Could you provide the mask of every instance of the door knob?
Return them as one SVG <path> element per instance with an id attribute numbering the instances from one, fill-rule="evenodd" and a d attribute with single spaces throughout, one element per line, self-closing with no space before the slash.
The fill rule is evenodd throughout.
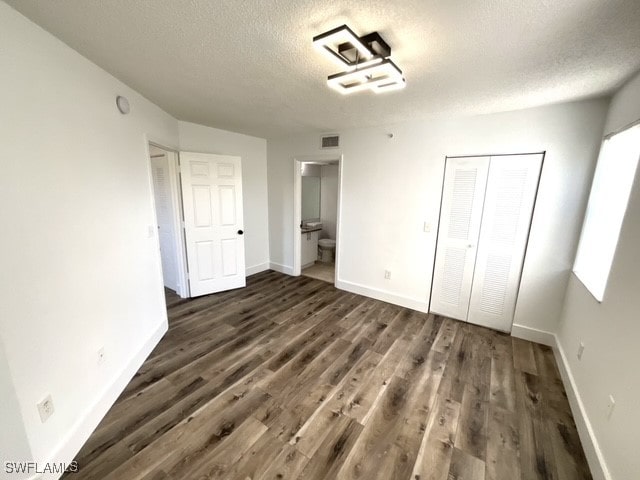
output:
<path id="1" fill-rule="evenodd" d="M 243 233 L 243 230 L 239 230 L 236 232 L 240 235 L 243 235 L 244 231 Z"/>

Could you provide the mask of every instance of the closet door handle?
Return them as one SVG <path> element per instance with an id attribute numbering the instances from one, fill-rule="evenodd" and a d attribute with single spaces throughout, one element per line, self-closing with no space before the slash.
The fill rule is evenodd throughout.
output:
<path id="1" fill-rule="evenodd" d="M 469 244 L 468 243 L 467 248 L 472 248 L 475 246 L 473 244 Z"/>
<path id="2" fill-rule="evenodd" d="M 239 230 L 236 232 L 240 235 L 243 235 L 244 231 L 243 233 L 243 230 Z"/>

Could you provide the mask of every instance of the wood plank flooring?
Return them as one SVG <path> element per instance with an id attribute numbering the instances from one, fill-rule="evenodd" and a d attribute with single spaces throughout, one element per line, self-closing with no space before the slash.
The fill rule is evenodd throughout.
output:
<path id="1" fill-rule="evenodd" d="M 188 300 L 168 297 L 170 329 L 77 456 L 80 469 L 73 479 L 299 479 L 488 480 L 589 479 L 591 478 L 551 349 L 461 322 L 417 312 L 335 289 L 331 284 L 306 277 L 292 277 L 269 271 L 248 278 L 247 288 Z"/>

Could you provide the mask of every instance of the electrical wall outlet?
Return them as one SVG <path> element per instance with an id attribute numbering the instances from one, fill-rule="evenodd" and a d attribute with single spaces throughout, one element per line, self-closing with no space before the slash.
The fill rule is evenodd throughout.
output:
<path id="1" fill-rule="evenodd" d="M 105 352 L 104 347 L 102 347 L 98 350 L 97 355 L 97 364 L 100 365 L 104 363 L 105 359 Z"/>
<path id="2" fill-rule="evenodd" d="M 614 411 L 615 407 L 615 400 L 613 396 L 609 394 L 607 405 L 607 419 L 610 419 Z"/>
<path id="3" fill-rule="evenodd" d="M 385 270 L 384 274 L 384 278 L 386 279 L 390 279 L 391 277 L 391 271 L 387 270 Z"/>
<path id="4" fill-rule="evenodd" d="M 50 394 L 37 404 L 38 410 L 42 423 L 45 423 L 54 412 L 54 407 L 52 398 Z"/>
<path id="5" fill-rule="evenodd" d="M 583 342 L 580 342 L 579 347 L 577 353 L 577 357 L 580 361 L 583 355 L 585 346 Z"/>

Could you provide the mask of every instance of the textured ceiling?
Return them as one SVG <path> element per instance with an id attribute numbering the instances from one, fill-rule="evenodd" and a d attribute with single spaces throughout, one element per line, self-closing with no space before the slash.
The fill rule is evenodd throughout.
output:
<path id="1" fill-rule="evenodd" d="M 379 125 L 451 113 L 476 114 L 517 109 L 609 93 L 640 68 L 640 0 L 353 0 L 7 0 L 10 5 L 176 117 L 183 120 L 265 137 L 305 131 L 336 131 L 349 127 Z M 378 30 L 392 47 L 392 57 L 407 76 L 406 89 L 381 95 L 365 92 L 345 97 L 326 87 L 326 76 L 340 70 L 313 49 L 311 37 L 345 22 L 360 35 Z"/>

